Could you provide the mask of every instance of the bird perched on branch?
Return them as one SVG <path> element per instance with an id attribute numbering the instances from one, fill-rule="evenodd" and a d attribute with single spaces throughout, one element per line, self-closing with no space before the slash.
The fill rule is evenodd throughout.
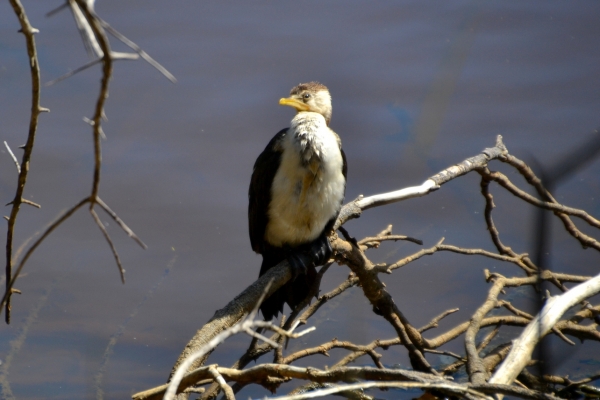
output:
<path id="1" fill-rule="evenodd" d="M 274 136 L 255 162 L 249 190 L 249 230 L 252 249 L 263 256 L 260 276 L 287 258 L 293 270 L 293 278 L 264 301 L 260 308 L 265 320 L 270 320 L 282 312 L 285 301 L 293 309 L 307 296 L 310 287 L 316 279 L 316 266 L 324 265 L 331 256 L 332 250 L 327 237 L 333 226 L 341 208 L 345 192 L 347 164 L 339 136 L 329 127 L 332 111 L 330 94 L 327 87 L 317 82 L 308 82 L 292 88 L 289 97 L 280 99 L 279 104 L 292 107 L 297 111 L 289 128 L 283 129 Z"/>

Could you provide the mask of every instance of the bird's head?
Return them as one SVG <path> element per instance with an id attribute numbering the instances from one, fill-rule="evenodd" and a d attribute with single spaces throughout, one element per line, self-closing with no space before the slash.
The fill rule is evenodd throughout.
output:
<path id="1" fill-rule="evenodd" d="M 290 106 L 294 108 L 299 112 L 307 111 L 319 113 L 323 116 L 328 125 L 330 121 L 332 112 L 331 99 L 330 93 L 325 85 L 317 82 L 306 83 L 300 84 L 292 89 L 288 98 L 282 98 L 278 101 L 280 105 Z"/>

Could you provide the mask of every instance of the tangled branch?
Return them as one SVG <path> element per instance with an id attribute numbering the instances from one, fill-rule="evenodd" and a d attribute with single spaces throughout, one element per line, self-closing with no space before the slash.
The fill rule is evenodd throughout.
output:
<path id="1" fill-rule="evenodd" d="M 197 349 L 206 347 L 224 329 L 230 329 L 249 314 L 262 292 L 271 293 L 290 279 L 291 275 L 287 261 L 270 270 L 221 310 L 199 330 L 180 356 L 173 371 L 187 367 L 187 372 L 178 389 L 185 398 L 185 391 L 208 384 L 213 385 L 202 394 L 202 399 L 214 399 L 221 390 L 229 400 L 248 383 L 255 383 L 273 391 L 282 383 L 294 379 L 302 379 L 311 381 L 282 399 L 303 399 L 341 392 L 362 396 L 357 390 L 373 387 L 387 387 L 420 388 L 468 398 L 487 398 L 488 394 L 502 394 L 525 398 L 557 398 L 538 385 L 524 367 L 531 359 L 531 352 L 517 352 L 517 347 L 508 342 L 490 348 L 503 326 L 514 326 L 533 331 L 543 317 L 531 315 L 499 297 L 512 288 L 527 286 L 535 288 L 543 281 L 550 282 L 571 298 L 546 323 L 541 336 L 534 336 L 533 345 L 542 336 L 551 333 L 570 344 L 575 345 L 566 335 L 600 342 L 600 333 L 593 322 L 587 325 L 583 322 L 597 315 L 600 307 L 582 301 L 597 292 L 596 278 L 540 270 L 526 253 L 518 254 L 502 242 L 492 217 L 494 205 L 489 183 L 496 182 L 511 193 L 532 205 L 554 211 L 559 218 L 577 217 L 597 228 L 596 219 L 585 212 L 557 203 L 522 162 L 510 154 L 499 136 L 496 146 L 434 175 L 419 186 L 368 197 L 360 197 L 344 206 L 336 224 L 341 227 L 348 220 L 360 216 L 366 209 L 425 195 L 451 180 L 472 171 L 481 174 L 481 191 L 485 201 L 484 215 L 490 237 L 498 252 L 457 247 L 440 240 L 433 246 L 405 256 L 393 263 L 374 264 L 366 255 L 367 250 L 377 249 L 382 241 L 408 240 L 419 245 L 419 239 L 393 234 L 390 225 L 376 235 L 357 241 L 341 228 L 342 236 L 331 234 L 330 239 L 337 264 L 348 266 L 351 271 L 350 277 L 332 291 L 322 296 L 302 314 L 298 308 L 281 324 L 288 326 L 306 322 L 326 301 L 358 284 L 376 314 L 381 316 L 395 329 L 396 337 L 384 340 L 377 339 L 367 344 L 358 344 L 337 339 L 285 355 L 280 346 L 283 336 L 277 332 L 261 345 L 254 339 L 244 355 L 230 369 L 215 365 L 204 366 L 212 348 L 193 361 L 186 361 Z M 450 308 L 419 329 L 414 327 L 394 302 L 378 275 L 382 273 L 389 274 L 425 256 L 430 256 L 440 252 L 451 252 L 467 256 L 476 256 L 512 264 L 525 276 L 507 277 L 485 271 L 485 281 L 491 283 L 487 297 L 468 320 L 428 339 L 422 334 L 437 328 L 440 320 L 459 310 Z M 514 166 L 545 198 L 531 202 L 531 196 L 511 183 L 504 175 L 489 170 L 488 164 L 494 159 Z M 346 354 L 327 371 L 290 365 L 298 360 L 317 355 L 329 356 L 329 349 L 344 349 Z M 413 371 L 386 368 L 378 349 L 385 350 L 393 346 L 406 347 Z M 513 356 L 523 364 L 511 369 L 511 379 L 490 378 L 497 367 L 506 359 L 506 364 Z M 444 367 L 430 364 L 425 356 L 426 352 L 452 356 L 456 361 Z M 465 352 L 461 355 L 443 350 L 443 346 L 464 334 Z M 276 364 L 262 364 L 243 370 L 248 362 L 275 350 Z M 133 395 L 134 399 L 160 398 L 167 384 Z M 470 383 L 452 383 L 446 378 L 461 368 L 466 368 Z M 561 319 L 566 309 L 579 302 L 587 307 L 569 319 Z M 593 288 L 578 296 L 564 286 L 567 281 Z M 361 356 L 368 356 L 375 367 L 347 367 Z M 572 390 L 578 390 L 591 381 L 586 379 L 574 389 L 573 382 L 551 377 Z M 477 338 L 485 327 L 494 327 L 478 343 Z M 503 309 L 509 314 L 489 315 L 495 309 Z M 525 384 L 519 381 L 519 386 L 509 385 L 518 375 Z M 270 288 L 264 289 L 269 281 L 274 282 Z M 547 303 L 556 304 L 558 296 Z M 355 382 L 349 385 L 339 385 L 347 381 Z M 501 366 L 495 377 L 505 368 Z M 231 388 L 227 382 L 235 382 Z"/>

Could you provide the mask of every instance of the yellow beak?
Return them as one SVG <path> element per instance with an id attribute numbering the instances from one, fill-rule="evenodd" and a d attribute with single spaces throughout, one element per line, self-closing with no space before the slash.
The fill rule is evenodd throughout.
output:
<path id="1" fill-rule="evenodd" d="M 309 111 L 310 107 L 306 104 L 294 98 L 290 97 L 288 98 L 282 98 L 279 100 L 279 104 L 285 106 L 289 106 L 295 108 L 298 112 L 303 111 Z"/>

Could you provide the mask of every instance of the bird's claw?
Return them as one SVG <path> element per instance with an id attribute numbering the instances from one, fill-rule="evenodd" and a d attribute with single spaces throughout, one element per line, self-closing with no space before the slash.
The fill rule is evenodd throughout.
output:
<path id="1" fill-rule="evenodd" d="M 295 280 L 299 275 L 307 273 L 309 267 L 312 267 L 324 265 L 330 258 L 333 253 L 331 246 L 327 237 L 324 236 L 310 244 L 308 248 L 304 248 L 303 251 L 299 251 L 291 255 L 288 260 L 292 270 L 292 280 Z"/>
<path id="2" fill-rule="evenodd" d="M 324 265 L 328 261 L 332 255 L 333 251 L 330 244 L 328 239 L 326 236 L 322 236 L 320 240 L 313 242 L 309 250 L 316 266 Z"/>
<path id="3" fill-rule="evenodd" d="M 307 255 L 302 252 L 300 252 L 291 255 L 288 260 L 291 267 L 292 273 L 292 282 L 300 275 L 307 274 L 308 266 L 312 264 L 311 260 Z"/>

